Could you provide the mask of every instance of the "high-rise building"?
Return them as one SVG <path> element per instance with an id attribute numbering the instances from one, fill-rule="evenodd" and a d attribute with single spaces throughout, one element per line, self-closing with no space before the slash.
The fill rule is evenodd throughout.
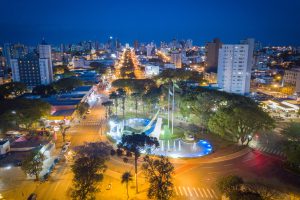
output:
<path id="1" fill-rule="evenodd" d="M 181 68 L 182 66 L 182 56 L 181 52 L 177 51 L 172 51 L 170 55 L 171 57 L 171 58 L 170 62 L 174 64 L 176 67 L 177 68 Z"/>
<path id="2" fill-rule="evenodd" d="M 208 42 L 206 45 L 206 72 L 216 72 L 217 70 L 218 65 L 218 61 L 219 49 L 221 48 L 222 44 L 222 42 L 217 38 L 216 38 L 212 41 L 214 42 Z"/>
<path id="3" fill-rule="evenodd" d="M 10 60 L 11 67 L 12 69 L 12 78 L 14 82 L 20 82 L 24 83 L 29 87 L 31 88 L 38 85 L 45 85 L 50 84 L 53 80 L 52 60 L 51 55 L 51 46 L 44 43 L 38 46 L 39 55 L 32 53 L 28 54 L 20 58 L 16 59 L 15 58 Z"/>
<path id="4" fill-rule="evenodd" d="M 146 47 L 147 57 L 151 57 L 152 56 L 152 52 L 154 47 L 152 43 L 150 45 L 149 43 Z"/>
<path id="5" fill-rule="evenodd" d="M 224 45 L 219 49 L 218 72 L 218 85 L 222 90 L 226 92 L 239 94 L 243 95 L 250 92 L 250 85 L 251 71 L 253 60 L 253 50 L 252 43 L 253 39 L 243 41 L 243 44 L 228 44 Z"/>
<path id="6" fill-rule="evenodd" d="M 52 62 L 51 45 L 49 45 L 44 42 L 41 43 L 38 48 L 39 50 L 39 58 L 41 74 L 42 84 L 48 84 L 52 82 L 53 80 L 53 73 Z"/>
<path id="7" fill-rule="evenodd" d="M 135 51 L 139 50 L 139 44 L 138 40 L 135 40 L 134 42 L 134 46 L 133 44 L 135 50 L 137 50 Z"/>

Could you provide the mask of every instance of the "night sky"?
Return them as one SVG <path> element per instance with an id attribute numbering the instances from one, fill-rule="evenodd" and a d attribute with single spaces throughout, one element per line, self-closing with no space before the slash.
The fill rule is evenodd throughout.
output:
<path id="1" fill-rule="evenodd" d="M 110 36 L 119 38 L 123 43 L 127 42 L 131 43 L 136 39 L 143 42 L 150 42 L 169 41 L 174 38 L 185 39 L 191 38 L 195 43 L 200 45 L 217 37 L 227 43 L 234 43 L 246 37 L 253 37 L 265 44 L 282 45 L 300 45 L 300 0 L 184 0 L 141 0 L 137 1 L 127 0 L 74 0 L 70 1 L 60 0 L 0 0 L 0 43 L 7 42 L 21 42 L 29 44 L 36 44 L 43 37 L 50 43 L 54 44 L 76 42 L 83 40 L 98 40 L 104 42 Z"/>

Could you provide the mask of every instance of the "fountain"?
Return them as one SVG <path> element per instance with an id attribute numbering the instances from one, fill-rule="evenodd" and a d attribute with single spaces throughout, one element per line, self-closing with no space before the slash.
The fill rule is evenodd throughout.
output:
<path id="1" fill-rule="evenodd" d="M 158 124 L 159 118 L 157 120 L 153 119 L 152 120 L 144 118 L 131 118 L 124 121 L 117 120 L 109 122 L 110 128 L 109 135 L 119 143 L 123 134 L 131 134 L 131 132 L 135 132 L 135 133 L 139 134 L 143 132 L 147 135 L 149 135 L 153 137 L 160 138 L 160 134 L 164 134 L 162 135 L 165 140 L 159 140 L 160 148 L 155 149 L 152 153 L 156 155 L 162 155 L 172 157 L 174 158 L 185 157 L 189 158 L 194 157 L 198 157 L 206 155 L 212 152 L 212 146 L 207 140 L 202 140 L 196 141 L 193 134 L 186 134 L 184 139 L 177 138 L 171 140 L 170 129 L 166 128 L 162 130 L 161 127 L 161 122 L 159 126 L 155 126 Z"/>

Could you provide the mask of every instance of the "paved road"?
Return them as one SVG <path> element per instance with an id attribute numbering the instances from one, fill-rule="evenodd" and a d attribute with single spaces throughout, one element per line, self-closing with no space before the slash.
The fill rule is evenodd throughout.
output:
<path id="1" fill-rule="evenodd" d="M 199 199 L 220 199 L 220 195 L 215 186 L 215 181 L 221 176 L 231 174 L 237 174 L 247 179 L 256 179 L 262 181 L 267 181 L 292 190 L 296 190 L 296 187 L 300 188 L 300 178 L 293 174 L 286 172 L 282 167 L 282 162 L 280 157 L 269 155 L 268 153 L 280 154 L 276 148 L 276 145 L 270 145 L 269 147 L 261 146 L 261 150 L 265 150 L 266 154 L 259 151 L 254 151 L 237 158 L 231 160 L 212 163 L 201 163 L 196 159 L 185 160 L 185 162 L 175 164 L 175 169 L 176 173 L 174 177 L 174 199 L 182 200 Z M 38 193 L 38 199 L 60 200 L 69 199 L 68 195 L 72 184 L 72 175 L 69 162 L 60 162 L 56 167 L 53 173 L 48 181 L 41 184 L 33 182 L 29 180 L 23 181 L 19 181 L 24 179 L 21 174 L 20 169 L 17 169 L 18 173 L 18 184 L 14 190 L 9 190 L 2 193 L 7 199 L 24 199 L 32 192 Z M 100 102 L 92 109 L 91 114 L 87 115 L 87 119 L 83 120 L 77 125 L 69 129 L 68 136 L 71 141 L 71 147 L 84 144 L 84 142 L 99 141 L 101 138 L 100 129 L 100 120 L 103 119 L 105 111 Z M 126 198 L 126 191 L 124 186 L 120 184 L 120 173 L 126 170 L 133 171 L 133 166 L 129 164 L 124 163 L 117 158 L 113 158 L 108 163 L 109 169 L 103 183 L 101 183 L 101 191 L 96 197 L 100 199 L 122 199 Z M 139 184 L 141 189 L 148 186 L 141 176 Z M 106 189 L 108 184 L 114 185 L 112 191 Z M 130 196 L 134 196 L 134 188 L 130 187 Z M 138 200 L 146 197 L 138 196 Z"/>

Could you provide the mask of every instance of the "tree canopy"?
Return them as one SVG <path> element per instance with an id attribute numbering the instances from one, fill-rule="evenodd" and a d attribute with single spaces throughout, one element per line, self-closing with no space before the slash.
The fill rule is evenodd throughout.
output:
<path id="1" fill-rule="evenodd" d="M 235 141 L 235 140 L 239 142 L 248 144 L 251 140 L 254 133 L 263 130 L 268 130 L 274 127 L 274 122 L 272 118 L 260 108 L 247 105 L 238 105 L 234 107 L 232 107 L 219 109 L 209 120 L 208 124 L 208 128 L 213 132 L 225 138 Z"/>
<path id="2" fill-rule="evenodd" d="M 137 169 L 137 161 L 140 156 L 142 150 L 146 150 L 144 151 L 149 152 L 154 148 L 157 148 L 159 145 L 157 138 L 148 136 L 144 133 L 138 134 L 133 133 L 128 135 L 124 134 L 122 136 L 121 141 L 118 145 L 118 147 L 122 148 L 134 154 L 135 175 L 136 183 L 136 192 L 138 192 Z"/>
<path id="3" fill-rule="evenodd" d="M 74 174 L 72 194 L 71 195 L 73 200 L 90 200 L 95 199 L 95 195 L 99 190 L 96 184 L 103 180 L 103 174 L 107 167 L 105 163 L 109 158 L 110 152 L 112 147 L 106 143 L 102 142 L 98 142 L 94 143 L 88 143 L 84 145 L 76 147 L 76 154 L 74 163 L 71 167 Z"/>
<path id="4" fill-rule="evenodd" d="M 26 85 L 22 83 L 18 82 L 9 82 L 11 83 L 6 83 L 2 85 L 0 85 L 0 99 L 3 99 L 14 98 L 21 95 L 26 92 Z"/>
<path id="5" fill-rule="evenodd" d="M 43 168 L 43 162 L 45 158 L 43 154 L 41 152 L 37 151 L 33 151 L 23 160 L 22 165 L 21 167 L 23 171 L 27 174 L 31 176 L 35 176 L 35 179 L 38 180 L 39 180 L 39 175 Z"/>
<path id="6" fill-rule="evenodd" d="M 155 77 L 155 80 L 159 83 L 163 84 L 164 83 L 174 82 L 185 81 L 191 81 L 200 82 L 202 79 L 202 75 L 197 72 L 198 71 L 193 71 L 182 69 L 164 69 L 159 75 Z"/>
<path id="7" fill-rule="evenodd" d="M 44 96 L 49 96 L 55 94 L 57 93 L 55 92 L 57 92 L 53 86 L 54 85 L 41 85 L 34 87 L 32 91 L 32 94 Z"/>
<path id="8" fill-rule="evenodd" d="M 144 162 L 142 168 L 144 172 L 145 176 L 148 181 L 150 185 L 148 189 L 148 194 L 146 195 L 150 198 L 148 199 L 153 199 L 166 200 L 171 199 L 173 192 L 173 187 L 172 176 L 174 173 L 174 167 L 167 157 L 161 156 L 157 159 L 153 159 L 148 156 L 144 157 Z"/>
<path id="9" fill-rule="evenodd" d="M 294 122 L 292 122 L 288 124 L 288 126 L 283 129 L 281 133 L 289 138 L 293 140 L 295 140 L 299 141 L 300 139 L 300 123 Z"/>
<path id="10" fill-rule="evenodd" d="M 244 182 L 242 178 L 238 176 L 232 175 L 228 175 L 230 176 L 221 177 L 217 182 L 217 186 L 219 190 L 221 193 L 226 195 L 227 196 L 231 196 L 229 195 L 233 192 L 236 192 L 240 190 Z"/>
<path id="11" fill-rule="evenodd" d="M 3 129 L 5 129 L 13 127 L 18 128 L 19 125 L 23 125 L 27 128 L 29 128 L 42 117 L 44 117 L 50 114 L 50 104 L 47 103 L 40 100 L 33 99 L 35 100 L 27 99 L 20 98 L 18 99 L 0 101 L 0 115 L 1 119 L 0 126 Z"/>
<path id="12" fill-rule="evenodd" d="M 75 88 L 83 85 L 83 82 L 80 80 L 76 78 L 71 78 L 71 77 L 69 78 L 64 78 L 60 79 L 57 81 L 53 83 L 52 84 L 55 90 L 59 91 L 60 92 L 67 92 L 73 90 Z"/>
<path id="13" fill-rule="evenodd" d="M 112 86 L 116 88 L 122 88 L 126 90 L 128 92 L 129 90 L 129 93 L 139 92 L 139 93 L 148 91 L 151 88 L 156 87 L 156 83 L 153 80 L 149 79 L 118 79 L 112 82 Z"/>

